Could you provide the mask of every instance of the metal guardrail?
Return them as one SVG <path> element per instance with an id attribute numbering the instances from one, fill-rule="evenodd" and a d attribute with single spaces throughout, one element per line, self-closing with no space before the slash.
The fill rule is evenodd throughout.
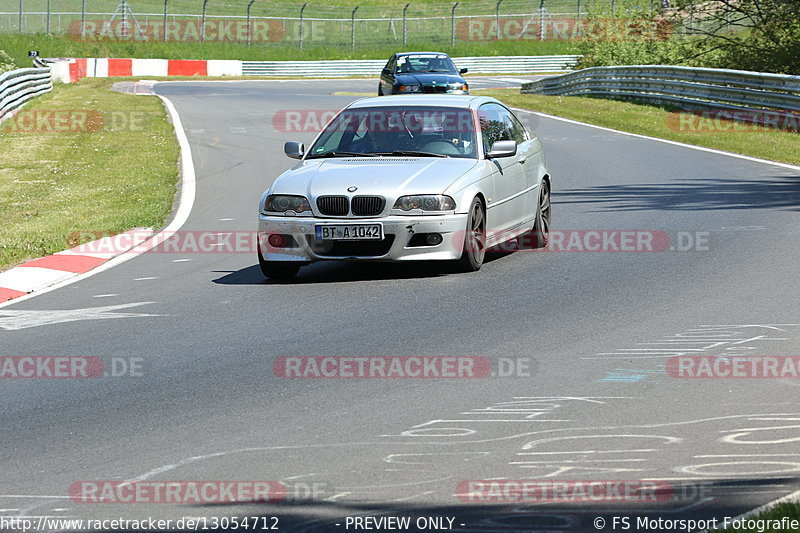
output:
<path id="1" fill-rule="evenodd" d="M 0 76 L 0 122 L 9 116 L 8 112 L 18 108 L 34 97 L 52 90 L 52 76 L 50 68 L 25 68 L 6 72 Z"/>
<path id="2" fill-rule="evenodd" d="M 752 110 L 779 110 L 800 112 L 800 76 L 773 74 L 733 70 L 671 66 L 645 66 L 593 67 L 524 84 L 520 92 L 530 94 L 632 98 L 662 103 L 675 103 L 688 107 Z"/>
<path id="3" fill-rule="evenodd" d="M 377 77 L 387 60 L 342 60 L 320 61 L 242 61 L 242 75 L 274 76 L 309 76 L 342 77 L 364 75 L 372 75 Z M 556 72 L 570 70 L 574 68 L 581 56 L 575 55 L 563 55 L 559 56 L 505 56 L 483 57 L 464 57 L 452 58 L 458 68 L 468 68 L 470 73 L 516 73 L 523 74 L 541 72 Z"/>

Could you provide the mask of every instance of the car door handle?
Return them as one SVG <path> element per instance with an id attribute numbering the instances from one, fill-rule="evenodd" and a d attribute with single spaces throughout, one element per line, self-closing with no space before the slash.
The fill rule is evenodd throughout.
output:
<path id="1" fill-rule="evenodd" d="M 518 159 L 518 161 L 520 164 L 524 164 L 525 163 L 527 158 L 526 157 L 522 157 Z"/>

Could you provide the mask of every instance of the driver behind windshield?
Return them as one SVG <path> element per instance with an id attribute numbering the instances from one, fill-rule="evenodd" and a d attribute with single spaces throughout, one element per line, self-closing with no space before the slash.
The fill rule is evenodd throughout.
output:
<path id="1" fill-rule="evenodd" d="M 432 56 L 405 56 L 399 58 L 396 70 L 397 73 L 413 73 L 436 72 L 452 72 L 453 70 L 446 59 Z"/>
<path id="2" fill-rule="evenodd" d="M 471 112 L 465 109 L 433 108 L 386 108 L 365 112 L 358 110 L 347 110 L 327 127 L 311 151 L 312 157 L 324 155 L 328 152 L 348 154 L 376 154 L 389 155 L 395 152 L 415 152 L 450 157 L 476 157 L 475 131 Z"/>

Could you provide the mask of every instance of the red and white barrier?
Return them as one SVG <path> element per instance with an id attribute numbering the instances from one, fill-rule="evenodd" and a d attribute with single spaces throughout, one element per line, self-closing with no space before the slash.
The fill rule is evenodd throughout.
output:
<path id="1" fill-rule="evenodd" d="M 186 60 L 152 59 L 106 58 L 78 58 L 68 60 L 68 80 L 66 74 L 60 77 L 66 83 L 77 83 L 82 77 L 120 77 L 143 76 L 163 77 L 172 76 L 242 76 L 242 62 L 237 60 Z"/>

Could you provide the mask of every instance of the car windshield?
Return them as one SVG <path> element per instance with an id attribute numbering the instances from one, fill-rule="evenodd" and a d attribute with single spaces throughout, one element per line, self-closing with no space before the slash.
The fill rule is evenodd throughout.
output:
<path id="1" fill-rule="evenodd" d="M 387 106 L 344 110 L 329 123 L 309 151 L 308 158 L 333 157 L 343 157 L 357 155 L 376 156 L 401 155 L 464 158 L 477 158 L 477 148 L 474 116 L 471 110 L 460 108 L 425 106 Z"/>
<path id="2" fill-rule="evenodd" d="M 455 67 L 448 56 L 440 54 L 422 54 L 418 55 L 414 55 L 398 56 L 395 73 L 418 73 L 437 72 L 453 74 L 457 74 Z"/>

